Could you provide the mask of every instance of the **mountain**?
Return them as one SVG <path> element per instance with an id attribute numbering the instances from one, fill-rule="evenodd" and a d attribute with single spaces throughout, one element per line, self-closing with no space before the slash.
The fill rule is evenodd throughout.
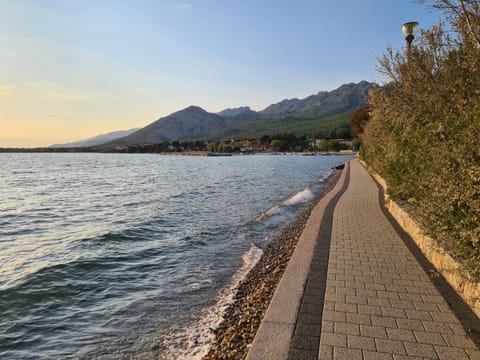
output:
<path id="1" fill-rule="evenodd" d="M 242 107 L 233 108 L 229 108 L 219 112 L 217 114 L 223 117 L 231 117 L 236 116 L 240 114 L 252 113 L 256 113 L 256 112 L 251 110 L 249 106 L 240 106 Z"/>
<path id="2" fill-rule="evenodd" d="M 83 147 L 87 147 L 99 145 L 120 138 L 127 136 L 136 131 L 140 129 L 137 128 L 127 130 L 121 130 L 99 135 L 94 137 L 81 140 L 69 143 L 61 144 L 56 144 L 49 146 L 52 148 L 64 148 Z"/>
<path id="3" fill-rule="evenodd" d="M 229 128 L 238 126 L 258 120 L 263 116 L 258 112 L 251 110 L 249 106 L 241 106 L 243 107 L 232 108 L 226 109 L 216 114 L 218 114 L 226 119 L 226 126 Z"/>
<path id="4" fill-rule="evenodd" d="M 349 124 L 349 119 L 353 111 L 346 111 L 334 114 L 322 114 L 318 113 L 306 114 L 300 114 L 269 119 L 264 119 L 234 127 L 229 127 L 210 134 L 207 139 L 211 141 L 221 141 L 231 139 L 260 138 L 267 135 L 272 136 L 291 134 L 298 136 L 302 135 L 321 138 L 346 138 L 351 136 L 351 132 Z"/>
<path id="5" fill-rule="evenodd" d="M 263 134 L 297 133 L 315 136 L 322 133 L 326 136 L 333 136 L 349 132 L 348 118 L 352 111 L 366 104 L 368 91 L 373 84 L 363 81 L 357 84 L 352 83 L 343 85 L 330 92 L 324 91 L 303 99 L 288 99 L 271 105 L 259 112 L 253 111 L 247 105 L 238 108 L 226 109 L 218 113 L 211 113 L 197 106 L 191 106 L 159 119 L 145 127 L 129 135 L 101 145 L 107 147 L 122 146 L 130 144 L 154 144 L 164 142 L 214 139 L 218 140 L 244 136 L 253 137 Z"/>
<path id="6" fill-rule="evenodd" d="M 189 106 L 189 107 L 157 120 L 149 125 L 125 137 L 112 141 L 104 146 L 115 146 L 131 144 L 153 144 L 166 141 L 195 139 L 206 135 L 212 132 L 226 127 L 226 120 L 222 116 L 208 112 L 197 106 Z"/>
<path id="7" fill-rule="evenodd" d="M 253 111 L 249 110 L 251 111 L 246 111 L 227 117 L 225 117 L 227 127 L 236 127 L 245 124 L 258 121 L 262 119 L 262 115 L 255 111 Z"/>
<path id="8" fill-rule="evenodd" d="M 319 92 L 318 94 L 309 96 L 303 99 L 287 99 L 271 105 L 260 112 L 263 117 L 282 117 L 302 113 L 306 113 L 319 112 L 333 114 L 356 109 L 365 105 L 368 94 L 368 90 L 371 88 L 372 84 L 366 81 L 362 81 L 357 84 L 351 83 L 345 84 L 334 90 L 329 92 L 325 91 Z"/>

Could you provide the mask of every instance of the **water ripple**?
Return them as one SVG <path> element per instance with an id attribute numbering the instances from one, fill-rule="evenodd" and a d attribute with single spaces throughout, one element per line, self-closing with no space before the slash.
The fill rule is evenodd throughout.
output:
<path id="1" fill-rule="evenodd" d="M 220 319 L 222 307 L 232 294 L 234 281 L 251 263 L 246 255 L 259 250 L 251 243 L 261 245 L 270 233 L 311 200 L 310 191 L 314 194 L 321 190 L 322 180 L 332 166 L 344 161 L 345 157 L 254 157 L 206 158 L 108 154 L 0 154 L 0 359 L 38 359 L 119 358 L 158 359 L 161 353 L 201 354 L 202 349 L 196 348 L 188 329 L 199 332 Z M 210 336 L 204 333 L 203 347 Z"/>

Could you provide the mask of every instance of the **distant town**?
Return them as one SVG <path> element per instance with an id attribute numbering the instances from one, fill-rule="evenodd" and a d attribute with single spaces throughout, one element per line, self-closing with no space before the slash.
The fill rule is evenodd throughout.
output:
<path id="1" fill-rule="evenodd" d="M 315 139 L 289 134 L 275 137 L 265 136 L 259 139 L 249 139 L 237 140 L 233 139 L 226 141 L 217 142 L 209 141 L 180 141 L 164 142 L 156 144 L 132 144 L 113 147 L 104 147 L 100 146 L 63 148 L 55 147 L 29 148 L 0 148 L 0 152 L 50 152 L 55 153 L 78 152 L 123 153 L 153 153 L 197 155 L 232 154 L 270 154 L 291 152 L 302 153 L 331 152 L 344 152 L 357 151 L 359 143 L 357 139 Z"/>

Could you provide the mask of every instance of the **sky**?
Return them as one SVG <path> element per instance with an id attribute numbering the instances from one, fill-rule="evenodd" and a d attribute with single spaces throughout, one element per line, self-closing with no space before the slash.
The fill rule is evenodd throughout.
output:
<path id="1" fill-rule="evenodd" d="M 330 91 L 345 83 L 365 81 L 386 82 L 376 70 L 378 59 L 389 46 L 398 50 L 406 45 L 400 28 L 404 22 L 417 21 L 425 29 L 438 22 L 441 15 L 409 0 L 0 0 L 0 147 L 37 147 L 78 140 L 113 131 L 145 126 L 159 118 L 194 104 L 212 112 L 246 105 L 257 111 L 286 98 L 302 98 L 325 90 Z"/>

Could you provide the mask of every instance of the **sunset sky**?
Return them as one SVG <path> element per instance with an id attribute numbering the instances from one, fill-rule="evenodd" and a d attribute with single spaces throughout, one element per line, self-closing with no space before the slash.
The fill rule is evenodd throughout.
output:
<path id="1" fill-rule="evenodd" d="M 0 147 L 24 147 L 45 146 L 77 140 L 112 131 L 144 126 L 163 116 L 193 104 L 214 112 L 230 107 L 248 105 L 257 111 L 285 98 L 303 97 L 325 90 L 332 90 L 344 83 L 364 80 L 381 82 L 385 81 L 376 71 L 377 59 L 390 44 L 395 50 L 405 46 L 400 26 L 406 21 L 420 21 L 420 28 L 427 28 L 438 21 L 440 15 L 408 0 L 88 0 L 0 0 Z"/>

